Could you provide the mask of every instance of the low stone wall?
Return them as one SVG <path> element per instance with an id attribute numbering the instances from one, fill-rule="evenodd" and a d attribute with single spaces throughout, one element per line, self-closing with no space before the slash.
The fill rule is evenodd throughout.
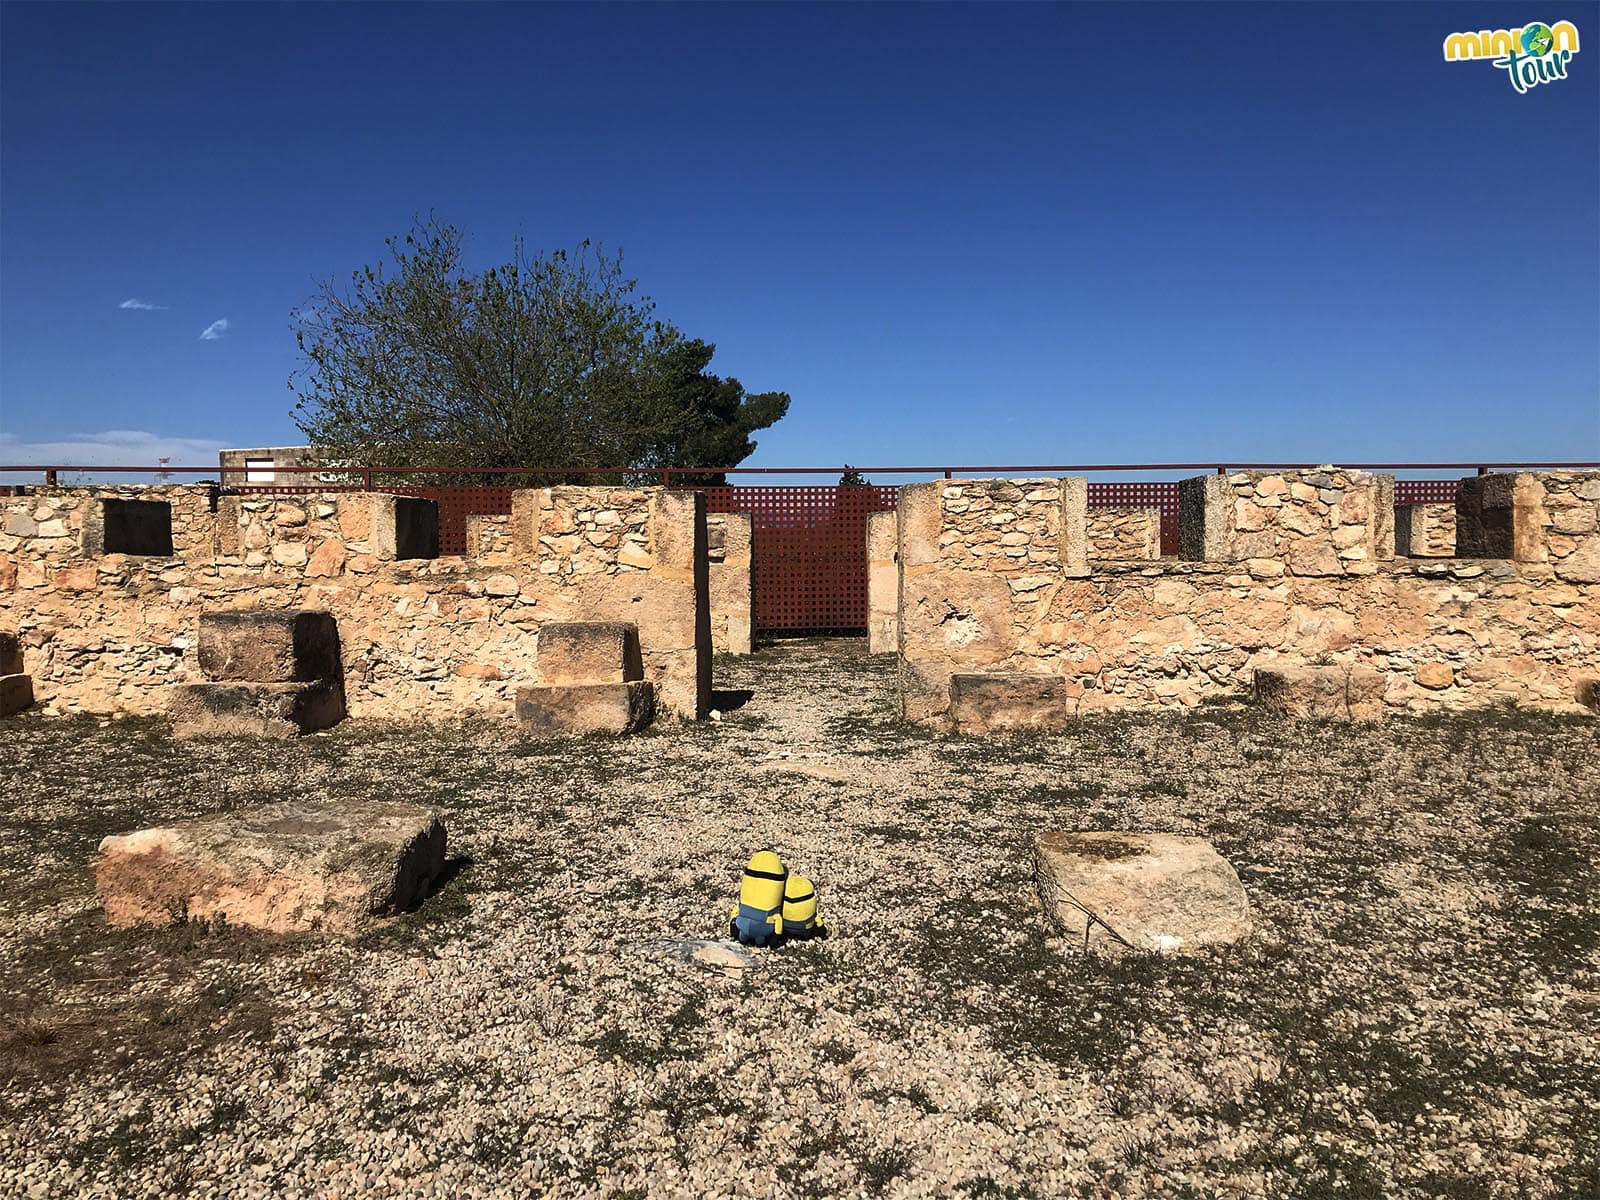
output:
<path id="1" fill-rule="evenodd" d="M 664 709 L 692 718 L 709 711 L 711 654 L 707 537 L 703 498 L 695 493 L 650 489 L 560 487 L 516 492 L 510 515 L 472 519 L 467 557 L 402 559 L 407 548 L 425 544 L 432 503 L 366 492 L 246 497 L 192 487 L 39 489 L 0 501 L 0 628 L 15 629 L 26 648 L 38 698 L 49 710 L 147 714 L 165 710 L 169 684 L 199 681 L 195 653 L 201 612 L 225 609 L 322 609 L 338 619 L 350 712 L 357 717 L 447 718 L 469 713 L 511 715 L 516 686 L 536 682 L 538 629 L 550 621 L 624 621 L 638 626 L 646 673 Z M 170 548 L 166 554 L 139 553 L 153 510 L 121 510 L 118 503 L 170 505 Z"/>
<path id="2" fill-rule="evenodd" d="M 720 513 L 707 515 L 711 630 L 713 650 L 735 655 L 748 655 L 752 648 L 752 519 L 747 513 L 728 514 Z"/>
<path id="3" fill-rule="evenodd" d="M 1194 477 L 1180 482 L 1180 558 L 1193 561 L 1258 561 L 1278 563 L 1300 575 L 1336 575 L 1350 572 L 1352 565 L 1394 558 L 1393 477 L 1332 468 L 1295 472 L 1245 472 Z"/>
<path id="4" fill-rule="evenodd" d="M 1091 506 L 1086 513 L 1086 534 L 1089 559 L 1099 562 L 1130 561 L 1148 561 L 1161 558 L 1161 514 L 1157 507 L 1096 508 Z"/>
<path id="5" fill-rule="evenodd" d="M 1586 583 L 1600 582 L 1600 475 L 1592 472 L 1550 472 L 1479 476 L 1461 481 L 1456 504 L 1458 550 L 1462 554 L 1509 558 L 1520 563 L 1548 563 L 1564 578 Z"/>
<path id="6" fill-rule="evenodd" d="M 1395 553 L 1402 557 L 1451 557 L 1455 554 L 1456 534 L 1456 510 L 1454 504 L 1414 504 L 1395 506 Z"/>
<path id="7" fill-rule="evenodd" d="M 898 619 L 899 579 L 897 553 L 897 517 L 894 511 L 868 514 L 867 521 L 868 599 L 869 618 L 868 629 L 868 653 L 874 655 L 895 653 L 898 647 Z"/>
<path id="8" fill-rule="evenodd" d="M 1557 709 L 1577 709 L 1580 680 L 1600 672 L 1600 590 L 1584 577 L 1600 539 L 1592 524 L 1600 474 L 1501 486 L 1540 505 L 1523 504 L 1521 560 L 1393 559 L 1392 480 L 1329 469 L 1310 471 L 1185 480 L 1184 547 L 1216 560 L 1125 563 L 1085 561 L 1068 529 L 1083 522 L 1082 488 L 1073 481 L 948 481 L 902 488 L 900 510 L 900 657 L 903 712 L 914 721 L 946 723 L 952 674 L 1027 672 L 1062 677 L 1075 710 L 1194 705 L 1206 698 L 1247 693 L 1260 664 L 1317 665 L 1378 670 L 1386 709 L 1468 707 L 1510 699 Z"/>

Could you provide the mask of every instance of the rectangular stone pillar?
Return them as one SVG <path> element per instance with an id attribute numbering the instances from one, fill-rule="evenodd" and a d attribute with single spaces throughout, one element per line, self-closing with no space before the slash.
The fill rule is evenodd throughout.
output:
<path id="1" fill-rule="evenodd" d="M 707 524 L 712 642 L 714 651 L 736 655 L 748 655 L 752 648 L 752 520 L 748 513 L 707 514 Z"/>
<path id="2" fill-rule="evenodd" d="M 869 655 L 895 653 L 898 645 L 898 613 L 897 514 L 891 511 L 869 514 L 867 521 L 868 601 L 869 616 L 868 633 Z"/>
<path id="3" fill-rule="evenodd" d="M 1224 475 L 1205 475 L 1182 480 L 1179 484 L 1179 558 L 1188 561 L 1224 561 L 1231 557 L 1233 491 Z"/>
<path id="4" fill-rule="evenodd" d="M 1061 498 L 1060 567 L 1064 574 L 1081 576 L 1088 574 L 1088 544 L 1086 532 L 1087 516 L 1087 479 L 1083 477 L 1065 477 L 1060 480 Z"/>
<path id="5" fill-rule="evenodd" d="M 651 585 L 659 581 L 680 586 L 672 588 L 673 598 L 658 603 L 687 602 L 693 605 L 694 671 L 692 677 L 678 677 L 657 690 L 664 705 L 685 717 L 704 719 L 710 712 L 712 680 L 712 647 L 707 520 L 704 493 L 692 491 L 663 491 L 653 494 L 651 532 L 653 558 Z M 645 617 L 638 622 L 646 655 L 652 651 Z M 646 612 L 651 612 L 647 597 Z"/>

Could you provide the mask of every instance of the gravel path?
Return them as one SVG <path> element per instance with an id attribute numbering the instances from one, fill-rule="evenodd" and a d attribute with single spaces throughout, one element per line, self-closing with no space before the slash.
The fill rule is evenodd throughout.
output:
<path id="1" fill-rule="evenodd" d="M 1241 707 L 1095 719 L 1064 735 L 937 740 L 893 721 L 893 660 L 865 658 L 856 642 L 800 642 L 717 663 L 721 722 L 662 728 L 624 742 L 533 743 L 484 724 L 423 728 L 348 724 L 289 746 L 232 740 L 172 741 L 163 722 L 21 719 L 0 723 L 0 1195 L 140 1197 L 559 1196 L 1215 1196 L 1528 1197 L 1600 1195 L 1600 722 L 1516 712 L 1392 721 L 1381 729 L 1270 722 Z M 227 807 L 301 796 L 410 796 L 444 809 L 457 873 L 423 908 L 356 945 L 207 931 L 111 933 L 99 918 L 87 865 L 100 835 Z M 1240 871 L 1260 928 L 1246 944 L 1193 959 L 1083 960 L 1048 935 L 1029 877 L 1028 843 L 1038 828 L 1158 830 L 1207 836 Z M 738 957 L 683 942 L 720 937 L 745 857 L 768 844 L 817 883 L 831 939 Z"/>

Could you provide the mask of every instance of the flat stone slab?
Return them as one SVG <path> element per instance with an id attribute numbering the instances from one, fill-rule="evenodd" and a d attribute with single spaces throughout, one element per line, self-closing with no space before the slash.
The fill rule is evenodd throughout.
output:
<path id="1" fill-rule="evenodd" d="M 105 838 L 99 846 L 95 879 L 108 923 L 116 927 L 163 926 L 190 921 L 218 922 L 279 933 L 318 931 L 348 937 L 418 902 L 444 867 L 446 835 L 438 813 L 415 804 L 382 801 L 338 803 L 297 801 L 273 804 Z"/>
<path id="2" fill-rule="evenodd" d="M 645 944 L 642 950 L 651 957 L 667 961 L 678 961 L 705 972 L 728 979 L 739 979 L 748 968 L 755 964 L 755 955 L 752 950 L 738 943 L 697 939 L 680 939 Z"/>
<path id="3" fill-rule="evenodd" d="M 23 658 L 20 642 L 16 634 L 0 631 L 0 676 L 24 674 Z"/>
<path id="4" fill-rule="evenodd" d="M 1367 721 L 1383 719 L 1385 680 L 1381 673 L 1370 668 L 1348 668 L 1332 666 L 1260 667 L 1255 672 L 1255 695 L 1257 703 L 1266 711 L 1290 717 Z"/>
<path id="5" fill-rule="evenodd" d="M 1081 949 L 1117 953 L 1131 950 L 1181 954 L 1236 941 L 1251 931 L 1249 904 L 1235 870 L 1203 839 L 1176 835 L 1120 832 L 1056 832 L 1038 833 L 1034 846 L 1036 880 L 1044 910 L 1068 941 Z"/>
<path id="6" fill-rule="evenodd" d="M 273 738 L 292 738 L 337 724 L 347 714 L 342 683 L 330 681 L 308 683 L 202 683 L 175 686 L 168 710 L 176 736 L 249 736 Z"/>
<path id="7" fill-rule="evenodd" d="M 630 623 L 555 622 L 544 625 L 538 635 L 537 662 L 540 680 L 544 685 L 618 683 L 643 680 L 643 669 L 637 627 Z"/>
<path id="8" fill-rule="evenodd" d="M 1026 729 L 1062 730 L 1070 725 L 1076 715 L 1076 702 L 1069 692 L 1069 680 L 1060 676 L 1014 672 L 953 674 L 950 680 L 950 719 L 955 732 L 967 734 Z"/>
<path id="9" fill-rule="evenodd" d="M 524 687 L 517 689 L 516 718 L 523 731 L 536 735 L 628 734 L 644 728 L 655 715 L 654 686 L 645 680 L 624 683 L 545 685 Z"/>
<path id="10" fill-rule="evenodd" d="M 0 675 L 0 717 L 6 717 L 22 711 L 31 706 L 34 702 L 31 677 L 26 674 L 12 674 Z"/>
<path id="11" fill-rule="evenodd" d="M 339 640 L 335 618 L 329 612 L 309 610 L 289 611 L 245 611 L 208 612 L 201 615 L 197 660 L 202 673 L 208 680 L 265 683 L 307 682 L 339 678 L 342 674 Z"/>

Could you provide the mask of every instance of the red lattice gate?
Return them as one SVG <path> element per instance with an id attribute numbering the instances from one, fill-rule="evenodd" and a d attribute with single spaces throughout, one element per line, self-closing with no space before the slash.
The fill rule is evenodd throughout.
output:
<path id="1" fill-rule="evenodd" d="M 863 486 L 766 486 L 705 488 L 708 512 L 748 513 L 752 521 L 753 625 L 761 632 L 864 631 L 868 625 L 866 523 L 870 513 L 894 510 L 897 488 L 867 485 Z"/>

